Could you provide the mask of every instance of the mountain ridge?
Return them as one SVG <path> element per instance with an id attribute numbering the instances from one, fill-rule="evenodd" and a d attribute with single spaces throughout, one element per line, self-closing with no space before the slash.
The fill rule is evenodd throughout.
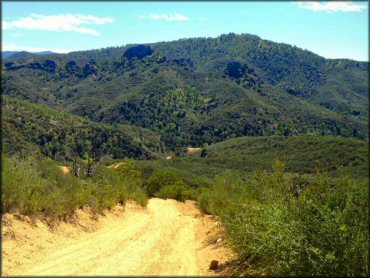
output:
<path id="1" fill-rule="evenodd" d="M 8 58 L 13 57 L 14 59 L 14 55 L 39 55 L 37 56 L 43 55 L 56 54 L 55 52 L 49 51 L 31 52 L 25 51 L 19 50 L 21 51 L 2 51 L 2 60 L 4 60 Z"/>
<path id="2" fill-rule="evenodd" d="M 96 50 L 28 57 L 24 56 L 6 59 L 3 68 L 2 91 L 9 97 L 20 97 L 28 101 L 87 118 L 92 121 L 110 125 L 123 124 L 149 129 L 158 134 L 168 150 L 174 151 L 183 149 L 186 145 L 200 146 L 242 136 L 271 136 L 275 135 L 292 136 L 303 134 L 332 135 L 367 139 L 368 97 L 368 63 L 341 59 L 337 60 L 326 59 L 312 52 L 285 44 L 271 42 L 249 34 L 238 35 L 231 33 L 214 38 L 197 38 L 147 44 L 133 44 Z"/>

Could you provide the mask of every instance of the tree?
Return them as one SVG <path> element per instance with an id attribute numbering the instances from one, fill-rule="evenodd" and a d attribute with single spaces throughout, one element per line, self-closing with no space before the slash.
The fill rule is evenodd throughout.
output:
<path id="1" fill-rule="evenodd" d="M 66 156 L 68 160 L 69 160 L 71 165 L 70 164 L 71 169 L 75 176 L 80 177 L 81 167 L 81 162 L 79 157 L 77 153 L 72 151 L 69 151 Z"/>

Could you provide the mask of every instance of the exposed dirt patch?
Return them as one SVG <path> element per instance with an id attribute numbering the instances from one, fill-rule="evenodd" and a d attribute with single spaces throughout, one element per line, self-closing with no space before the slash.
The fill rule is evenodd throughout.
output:
<path id="1" fill-rule="evenodd" d="M 232 256 L 232 252 L 223 245 L 222 232 L 215 218 L 201 214 L 192 201 L 181 203 L 174 200 L 165 200 L 154 198 L 149 200 L 148 207 L 144 208 L 130 202 L 125 207 L 117 206 L 110 211 L 105 211 L 104 215 L 94 216 L 88 207 L 79 210 L 66 221 L 54 222 L 53 229 L 43 220 L 26 217 L 16 214 L 3 214 L 3 251 L 2 258 L 4 275 L 213 275 L 218 273 L 209 269 L 210 262 L 215 259 L 222 265 Z"/>
<path id="2" fill-rule="evenodd" d="M 202 148 L 196 148 L 188 147 L 187 150 L 187 152 L 191 154 L 195 153 L 200 152 Z"/>
<path id="3" fill-rule="evenodd" d="M 117 169 L 122 166 L 127 164 L 124 162 L 118 162 L 120 163 L 116 163 L 108 166 L 109 169 Z"/>
<path id="4" fill-rule="evenodd" d="M 60 166 L 61 171 L 65 174 L 66 174 L 70 173 L 71 169 L 67 166 Z"/>

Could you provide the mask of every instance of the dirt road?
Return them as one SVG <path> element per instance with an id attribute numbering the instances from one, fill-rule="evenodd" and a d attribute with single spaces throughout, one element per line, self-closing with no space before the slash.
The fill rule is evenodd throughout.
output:
<path id="1" fill-rule="evenodd" d="M 165 200 L 153 198 L 149 200 L 147 208 L 143 209 L 133 204 L 128 204 L 125 209 L 121 207 L 117 207 L 96 219 L 92 219 L 93 215 L 84 209 L 77 211 L 74 219 L 68 223 L 62 222 L 57 224 L 53 231 L 42 221 L 9 214 L 3 216 L 3 275 L 10 275 L 211 275 L 216 273 L 208 269 L 211 260 L 218 260 L 222 263 L 231 257 L 231 252 L 216 241 L 220 236 L 217 222 L 209 217 L 200 214 L 193 202 L 180 203 L 174 200 Z"/>

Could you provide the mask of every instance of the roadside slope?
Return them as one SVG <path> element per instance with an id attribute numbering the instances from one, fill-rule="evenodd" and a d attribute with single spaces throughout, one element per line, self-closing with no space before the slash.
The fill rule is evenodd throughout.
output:
<path id="1" fill-rule="evenodd" d="M 129 203 L 125 210 L 121 207 L 117 207 L 103 217 L 93 220 L 86 211 L 80 210 L 76 212 L 75 224 L 59 223 L 53 232 L 44 223 L 39 221 L 33 222 L 28 218 L 19 221 L 19 216 L 7 214 L 3 218 L 3 274 L 8 275 L 211 275 L 215 272 L 207 270 L 212 259 L 224 263 L 231 256 L 231 252 L 215 242 L 218 231 L 217 223 L 206 216 L 202 215 L 191 201 L 180 203 L 174 200 L 165 200 L 153 198 L 149 200 L 148 207 L 144 209 Z"/>

